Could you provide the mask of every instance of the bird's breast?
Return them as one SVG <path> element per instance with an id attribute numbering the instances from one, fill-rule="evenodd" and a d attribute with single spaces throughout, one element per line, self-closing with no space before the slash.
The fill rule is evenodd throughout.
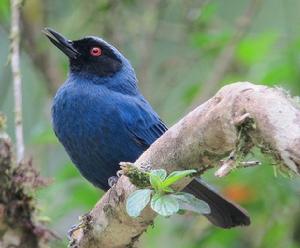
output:
<path id="1" fill-rule="evenodd" d="M 96 138 L 99 136 L 102 129 L 107 129 L 104 121 L 109 119 L 109 115 L 114 113 L 116 111 L 114 106 L 107 101 L 102 100 L 107 97 L 107 93 L 98 90 L 79 87 L 64 86 L 62 89 L 60 89 L 54 99 L 52 110 L 53 127 L 58 137 L 63 143 L 67 140 L 71 142 L 82 142 Z"/>

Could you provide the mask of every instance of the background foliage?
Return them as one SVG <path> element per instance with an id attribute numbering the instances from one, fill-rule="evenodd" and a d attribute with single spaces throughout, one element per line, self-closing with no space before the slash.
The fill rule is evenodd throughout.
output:
<path id="1" fill-rule="evenodd" d="M 88 211 L 100 197 L 102 193 L 84 180 L 77 172 L 51 130 L 50 111 L 51 99 L 57 88 L 65 79 L 68 65 L 65 57 L 46 40 L 41 33 L 42 27 L 49 26 L 61 32 L 71 39 L 75 39 L 92 34 L 102 37 L 114 44 L 129 58 L 136 69 L 142 91 L 160 115 L 170 126 L 182 117 L 193 106 L 212 96 L 222 85 L 236 81 L 251 81 L 271 86 L 282 86 L 294 95 L 300 95 L 300 14 L 300 0 L 221 0 L 211 1 L 189 0 L 184 1 L 160 0 L 143 1 L 131 0 L 95 0 L 91 1 L 67 0 L 26 0 L 24 4 L 22 20 L 22 56 L 24 124 L 27 155 L 34 157 L 34 164 L 39 167 L 44 176 L 53 178 L 53 184 L 37 193 L 38 203 L 40 207 L 40 218 L 47 222 L 64 240 L 56 242 L 52 247 L 64 247 L 65 234 L 72 224 L 76 223 L 78 216 Z M 203 218 L 193 216 L 177 216 L 170 219 L 159 218 L 143 237 L 141 247 L 145 248 L 160 247 L 170 248 L 223 247 L 237 248 L 242 247 L 286 247 L 293 248 L 300 247 L 300 180 L 287 178 L 273 172 L 272 162 L 256 155 L 264 164 L 259 168 L 252 168 L 236 172 L 219 181 L 209 173 L 204 177 L 219 190 L 249 210 L 252 218 L 252 226 L 245 228 L 238 228 L 226 231 L 213 227 Z M 13 137 L 13 105 L 10 69 L 7 65 L 9 50 L 9 21 L 10 13 L 8 0 L 0 0 L 0 108 L 8 118 L 7 124 L 9 134 Z"/>

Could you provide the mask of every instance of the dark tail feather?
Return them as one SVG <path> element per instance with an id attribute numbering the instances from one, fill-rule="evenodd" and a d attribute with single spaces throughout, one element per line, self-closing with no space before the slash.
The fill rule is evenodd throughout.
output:
<path id="1" fill-rule="evenodd" d="M 211 213 L 205 216 L 211 222 L 215 225 L 224 228 L 229 228 L 237 226 L 248 225 L 250 224 L 250 219 L 248 215 L 247 211 L 235 204 L 227 200 L 217 193 L 211 189 L 206 185 L 198 179 L 194 179 L 183 191 L 192 194 L 198 198 L 204 201 L 209 205 L 211 209 Z"/>

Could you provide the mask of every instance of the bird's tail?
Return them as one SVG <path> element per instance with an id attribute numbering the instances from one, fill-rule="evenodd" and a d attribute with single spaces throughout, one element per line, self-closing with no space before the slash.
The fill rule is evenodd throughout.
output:
<path id="1" fill-rule="evenodd" d="M 205 216 L 210 222 L 219 227 L 224 228 L 229 228 L 237 226 L 248 225 L 250 224 L 250 219 L 246 210 L 224 198 L 204 183 L 199 179 L 195 179 L 182 191 L 193 194 L 196 197 L 206 202 L 210 207 L 211 213 Z"/>

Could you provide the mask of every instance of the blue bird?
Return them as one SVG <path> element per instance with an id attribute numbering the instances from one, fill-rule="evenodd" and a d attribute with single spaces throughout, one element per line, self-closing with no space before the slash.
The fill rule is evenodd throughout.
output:
<path id="1" fill-rule="evenodd" d="M 52 122 L 55 133 L 73 162 L 83 176 L 95 186 L 104 190 L 109 190 L 108 180 L 116 175 L 120 161 L 133 162 L 158 138 L 167 130 L 166 126 L 141 93 L 137 85 L 137 80 L 135 72 L 129 61 L 114 47 L 102 39 L 92 36 L 85 37 L 78 40 L 70 41 L 57 32 L 49 28 L 45 28 L 44 32 L 51 42 L 69 58 L 69 74 L 67 80 L 59 89 L 54 97 L 52 109 Z M 210 205 L 211 213 L 205 216 L 214 224 L 223 228 L 228 228 L 240 225 L 250 225 L 250 219 L 245 210 L 222 197 L 199 179 L 195 179 L 183 190 L 193 194 L 198 198 L 203 200 Z"/>

